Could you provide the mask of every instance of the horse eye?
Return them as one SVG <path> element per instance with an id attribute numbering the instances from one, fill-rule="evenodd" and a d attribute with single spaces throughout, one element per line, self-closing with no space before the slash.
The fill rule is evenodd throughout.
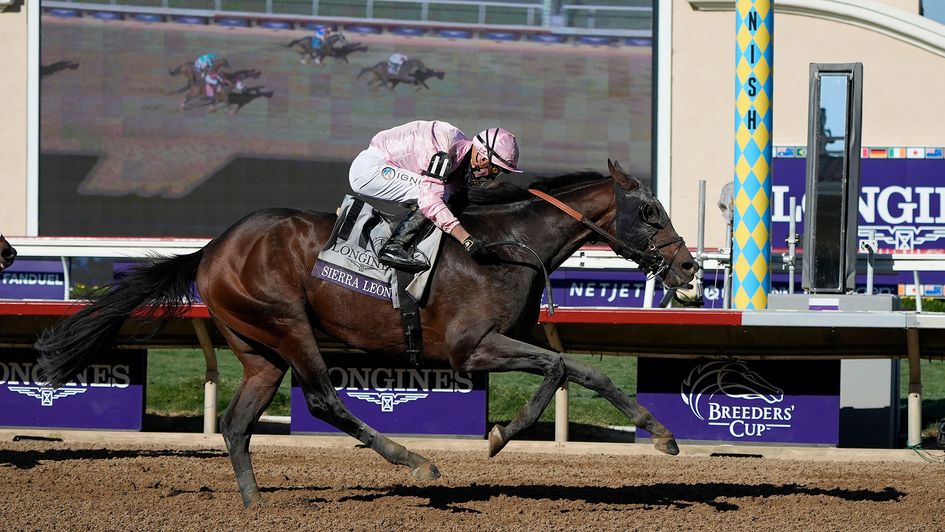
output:
<path id="1" fill-rule="evenodd" d="M 642 215 L 644 220 L 649 223 L 657 223 L 659 220 L 659 210 L 653 205 L 648 203 L 643 206 L 642 211 Z"/>

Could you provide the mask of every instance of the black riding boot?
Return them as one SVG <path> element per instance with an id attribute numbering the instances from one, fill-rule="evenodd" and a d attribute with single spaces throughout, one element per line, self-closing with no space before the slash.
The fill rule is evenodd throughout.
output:
<path id="1" fill-rule="evenodd" d="M 413 252 L 414 246 L 418 239 L 429 227 L 432 223 L 418 209 L 414 209 L 403 222 L 398 225 L 380 251 L 378 255 L 379 261 L 384 265 L 413 274 L 421 272 L 430 268 L 429 264 L 421 258 L 413 258 Z"/>

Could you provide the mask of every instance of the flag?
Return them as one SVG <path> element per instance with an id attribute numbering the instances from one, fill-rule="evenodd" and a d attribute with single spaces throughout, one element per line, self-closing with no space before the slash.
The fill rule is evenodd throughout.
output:
<path id="1" fill-rule="evenodd" d="M 925 158 L 940 159 L 945 158 L 945 153 L 943 153 L 943 148 L 940 147 L 936 148 L 925 148 Z"/>
<path id="2" fill-rule="evenodd" d="M 775 157 L 794 157 L 795 147 L 775 147 Z"/>
<path id="3" fill-rule="evenodd" d="M 899 147 L 895 147 L 893 148 L 888 148 L 888 158 L 894 159 L 898 159 L 905 158 L 906 152 L 905 148 Z"/>
<path id="4" fill-rule="evenodd" d="M 875 159 L 884 159 L 888 157 L 888 151 L 884 148 L 870 148 L 870 157 L 868 158 Z"/>
<path id="5" fill-rule="evenodd" d="M 808 150 L 807 147 L 798 147 L 795 152 L 795 156 L 799 158 L 806 158 L 808 154 Z"/>
<path id="6" fill-rule="evenodd" d="M 861 158 L 869 158 L 870 154 L 870 149 L 865 147 L 861 147 Z"/>
<path id="7" fill-rule="evenodd" d="M 909 159 L 920 159 L 925 158 L 925 148 L 911 147 L 907 149 L 906 157 Z"/>

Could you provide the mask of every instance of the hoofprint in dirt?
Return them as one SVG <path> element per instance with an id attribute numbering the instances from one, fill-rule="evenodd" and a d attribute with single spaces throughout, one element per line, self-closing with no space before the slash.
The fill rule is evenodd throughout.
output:
<path id="1" fill-rule="evenodd" d="M 225 451 L 213 446 L 203 447 L 15 441 L 0 441 L 0 489 L 4 529 L 290 530 L 389 529 L 614 530 L 647 529 L 678 530 L 942 530 L 939 510 L 945 503 L 941 482 L 942 465 L 911 461 L 812 461 L 733 457 L 524 453 L 511 449 L 489 460 L 485 452 L 432 451 L 427 454 L 442 466 L 443 478 L 423 484 L 369 450 L 348 446 L 303 448 L 263 446 L 255 448 L 258 480 L 267 498 L 261 507 L 243 510 Z"/>

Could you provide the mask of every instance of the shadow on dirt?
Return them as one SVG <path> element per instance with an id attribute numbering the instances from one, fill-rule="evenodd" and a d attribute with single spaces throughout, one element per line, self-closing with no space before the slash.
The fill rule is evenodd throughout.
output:
<path id="1" fill-rule="evenodd" d="M 97 449 L 48 449 L 46 450 L 0 450 L 0 467 L 11 466 L 20 469 L 31 469 L 38 466 L 43 462 L 54 461 L 89 460 L 106 460 L 128 458 L 174 457 L 181 458 L 210 459 L 225 458 L 229 457 L 226 452 L 215 450 L 119 450 Z"/>
<path id="2" fill-rule="evenodd" d="M 577 501 L 583 503 L 622 506 L 641 506 L 647 509 L 661 507 L 683 509 L 699 504 L 705 504 L 721 512 L 741 509 L 730 499 L 784 496 L 828 496 L 852 502 L 888 502 L 901 500 L 906 494 L 891 488 L 880 490 L 859 489 L 853 490 L 836 488 L 828 489 L 796 485 L 709 483 L 685 484 L 666 483 L 640 486 L 625 486 L 614 488 L 598 486 L 520 485 L 423 486 L 357 487 L 351 489 L 368 493 L 343 497 L 339 501 L 358 501 L 369 502 L 388 497 L 410 497 L 430 500 L 427 506 L 441 511 L 480 513 L 475 509 L 463 507 L 463 503 L 482 502 L 501 496 L 534 500 Z"/>

